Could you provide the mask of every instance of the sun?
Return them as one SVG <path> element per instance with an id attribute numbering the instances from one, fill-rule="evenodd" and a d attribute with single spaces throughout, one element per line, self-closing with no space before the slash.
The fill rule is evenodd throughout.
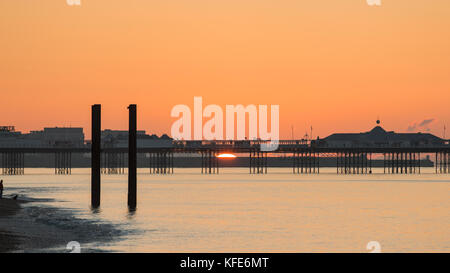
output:
<path id="1" fill-rule="evenodd" d="M 236 158 L 236 155 L 228 153 L 225 153 L 217 155 L 217 158 Z"/>

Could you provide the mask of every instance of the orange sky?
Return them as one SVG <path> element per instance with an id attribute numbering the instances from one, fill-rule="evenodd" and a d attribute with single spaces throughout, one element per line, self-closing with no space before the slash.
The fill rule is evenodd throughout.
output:
<path id="1" fill-rule="evenodd" d="M 281 138 L 290 138 L 293 124 L 296 138 L 301 137 L 310 126 L 314 126 L 314 135 L 323 137 L 333 132 L 356 132 L 370 130 L 379 114 L 385 128 L 404 132 L 411 125 L 426 119 L 435 119 L 429 129 L 441 137 L 444 123 L 450 128 L 450 0 L 383 0 L 382 7 L 369 7 L 365 0 L 222 0 L 82 0 L 82 6 L 68 6 L 65 0 L 1 0 L 0 5 L 0 125 L 15 125 L 21 131 L 37 130 L 45 126 L 84 126 L 89 139 L 90 105 L 96 103 L 103 104 L 103 128 L 127 129 L 127 104 L 138 103 L 138 128 L 159 134 L 169 132 L 173 120 L 169 112 L 175 104 L 193 105 L 193 96 L 202 96 L 205 104 L 279 104 Z"/>

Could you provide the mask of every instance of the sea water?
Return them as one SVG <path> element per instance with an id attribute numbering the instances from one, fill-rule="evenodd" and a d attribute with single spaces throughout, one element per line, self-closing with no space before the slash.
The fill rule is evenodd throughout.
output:
<path id="1" fill-rule="evenodd" d="M 73 169 L 71 175 L 54 175 L 53 169 L 26 169 L 24 176 L 1 176 L 5 180 L 6 194 L 14 193 L 37 200 L 24 206 L 58 208 L 59 213 L 50 216 L 49 224 L 60 225 L 66 229 L 73 225 L 81 226 L 84 221 L 115 228 L 118 232 L 111 235 L 111 239 L 98 241 L 93 237 L 87 245 L 81 245 L 81 249 L 121 252 L 368 252 L 367 243 L 375 241 L 383 252 L 450 252 L 450 175 L 434 174 L 434 169 L 422 168 L 422 174 L 382 174 L 383 170 L 376 170 L 371 175 L 336 175 L 336 169 L 321 169 L 321 174 L 292 174 L 292 169 L 270 168 L 268 174 L 250 174 L 246 168 L 220 169 L 220 174 L 202 175 L 199 169 L 175 169 L 175 174 L 167 175 L 150 174 L 148 169 L 138 169 L 138 203 L 136 212 L 129 212 L 127 208 L 127 175 L 101 175 L 101 209 L 95 210 L 90 209 L 90 169 Z M 91 225 L 87 225 L 83 236 L 98 236 L 98 232 L 90 232 Z M 74 221 L 60 216 L 69 213 L 80 220 Z"/>

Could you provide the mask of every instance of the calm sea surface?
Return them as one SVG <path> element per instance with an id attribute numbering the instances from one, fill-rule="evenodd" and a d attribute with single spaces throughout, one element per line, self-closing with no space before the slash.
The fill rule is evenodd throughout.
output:
<path id="1" fill-rule="evenodd" d="M 199 169 L 176 169 L 174 175 L 150 175 L 146 169 L 139 169 L 138 180 L 138 209 L 133 215 L 127 211 L 127 175 L 102 175 L 102 204 L 99 213 L 93 213 L 90 209 L 90 169 L 74 169 L 69 176 L 54 175 L 52 169 L 26 169 L 26 175 L 3 177 L 9 193 L 15 192 L 34 198 L 50 198 L 51 202 L 36 202 L 33 206 L 53 206 L 74 213 L 76 217 L 87 221 L 112 224 L 123 232 L 117 239 L 104 243 L 90 243 L 89 248 L 109 251 L 132 252 L 369 252 L 366 248 L 369 241 L 379 241 L 382 252 L 450 252 L 450 175 L 435 175 L 432 169 L 424 170 L 422 175 L 385 175 L 381 174 L 363 175 L 335 175 L 335 169 L 321 170 L 322 174 L 294 175 L 290 169 L 272 169 L 268 175 L 249 175 L 247 169 L 221 169 L 221 175 L 201 175 Z"/>

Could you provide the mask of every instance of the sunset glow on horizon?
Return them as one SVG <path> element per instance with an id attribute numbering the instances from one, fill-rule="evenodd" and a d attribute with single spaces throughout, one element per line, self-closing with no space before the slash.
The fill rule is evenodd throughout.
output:
<path id="1" fill-rule="evenodd" d="M 228 153 L 224 153 L 216 156 L 218 157 L 216 158 L 236 158 L 237 156 L 233 154 Z"/>

